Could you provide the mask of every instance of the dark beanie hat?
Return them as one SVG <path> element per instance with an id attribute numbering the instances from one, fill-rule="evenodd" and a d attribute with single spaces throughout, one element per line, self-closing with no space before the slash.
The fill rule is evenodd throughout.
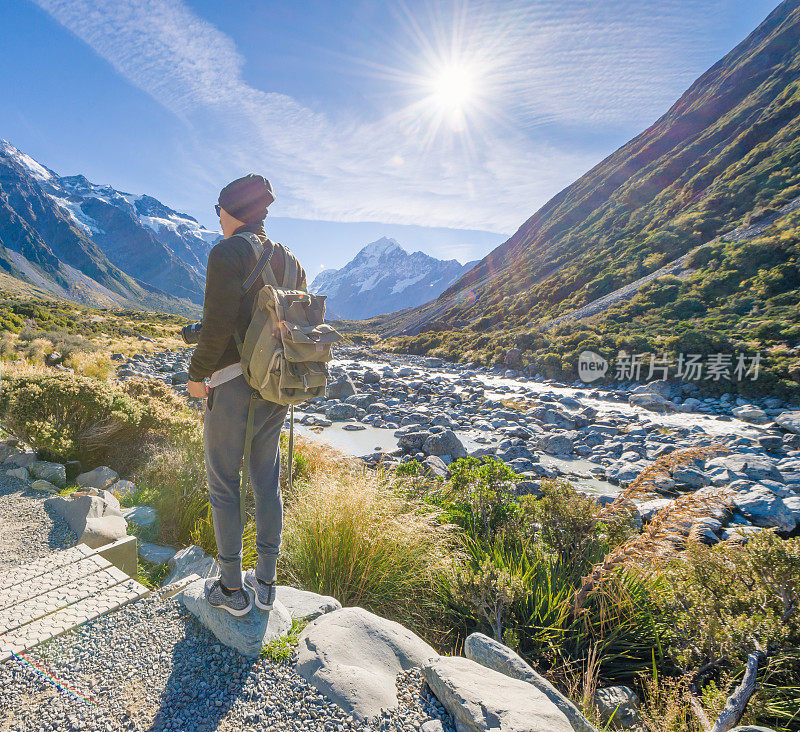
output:
<path id="1" fill-rule="evenodd" d="M 244 223 L 251 224 L 263 221 L 266 216 L 268 206 L 272 204 L 275 199 L 270 182 L 261 175 L 252 173 L 235 180 L 224 187 L 220 193 L 218 201 L 219 205 L 230 214 Z"/>

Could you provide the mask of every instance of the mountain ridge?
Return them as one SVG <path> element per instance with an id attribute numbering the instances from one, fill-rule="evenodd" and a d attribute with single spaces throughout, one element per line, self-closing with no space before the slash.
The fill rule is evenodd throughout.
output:
<path id="1" fill-rule="evenodd" d="M 392 238 L 383 237 L 366 245 L 342 268 L 321 271 L 314 279 L 309 288 L 311 292 L 326 295 L 329 318 L 356 318 L 369 317 L 394 310 L 399 305 L 409 305 L 420 304 L 442 291 L 472 266 L 474 262 L 463 265 L 456 260 L 441 260 L 419 251 L 409 253 Z"/>

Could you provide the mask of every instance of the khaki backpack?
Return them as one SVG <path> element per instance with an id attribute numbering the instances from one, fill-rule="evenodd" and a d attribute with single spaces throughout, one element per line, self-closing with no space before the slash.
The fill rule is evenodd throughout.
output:
<path id="1" fill-rule="evenodd" d="M 325 394 L 327 375 L 327 363 L 332 357 L 332 345 L 343 338 L 334 328 L 324 323 L 326 298 L 298 289 L 300 268 L 294 256 L 284 248 L 286 265 L 282 284 L 278 283 L 269 261 L 276 246 L 270 242 L 267 248 L 263 247 L 259 238 L 254 234 L 247 232 L 242 234 L 252 246 L 258 261 L 254 270 L 242 286 L 247 292 L 260 276 L 264 283 L 256 296 L 252 318 L 243 341 L 236 337 L 243 371 L 247 383 L 264 399 L 274 403 L 292 406 Z"/>
<path id="2" fill-rule="evenodd" d="M 261 278 L 263 285 L 256 296 L 251 320 L 243 340 L 235 333 L 244 378 L 253 390 L 248 416 L 240 491 L 241 499 L 242 525 L 246 525 L 244 491 L 249 479 L 249 466 L 254 425 L 254 401 L 261 399 L 290 407 L 290 425 L 288 451 L 288 483 L 292 487 L 294 427 L 294 405 L 325 394 L 327 378 L 327 363 L 332 357 L 332 345 L 343 338 L 337 331 L 323 322 L 325 313 L 325 296 L 314 295 L 300 289 L 300 266 L 294 256 L 284 247 L 285 262 L 283 282 L 279 285 L 269 262 L 276 247 L 268 240 L 269 247 L 263 246 L 259 237 L 250 232 L 238 233 L 249 242 L 257 258 L 257 265 L 242 286 L 245 293 Z"/>

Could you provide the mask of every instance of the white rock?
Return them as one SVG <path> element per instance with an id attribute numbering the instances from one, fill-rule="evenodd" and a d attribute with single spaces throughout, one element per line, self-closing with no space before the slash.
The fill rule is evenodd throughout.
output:
<path id="1" fill-rule="evenodd" d="M 800 434 L 800 411 L 786 411 L 775 417 L 775 423 L 787 431 L 796 434 Z"/>
<path id="2" fill-rule="evenodd" d="M 123 517 L 112 515 L 98 517 L 90 517 L 86 519 L 84 530 L 80 535 L 79 542 L 93 548 L 97 548 L 114 542 L 127 536 L 127 523 Z"/>
<path id="3" fill-rule="evenodd" d="M 325 614 L 310 623 L 300 635 L 297 660 L 297 671 L 320 692 L 335 702 L 347 712 L 364 721 L 386 710 L 396 709 L 398 704 L 395 682 L 396 675 L 401 671 L 421 666 L 438 655 L 435 650 L 412 632 L 401 625 L 373 614 L 361 608 L 351 607 Z"/>
<path id="4" fill-rule="evenodd" d="M 481 633 L 472 633 L 464 642 L 464 653 L 467 658 L 502 674 L 531 684 L 544 694 L 567 718 L 576 732 L 596 732 L 595 728 L 569 699 L 544 677 L 539 674 L 517 654 L 513 650 L 499 642 Z"/>
<path id="5" fill-rule="evenodd" d="M 169 562 L 170 572 L 165 581 L 165 585 L 174 583 L 192 574 L 197 574 L 200 578 L 217 577 L 220 572 L 218 564 L 214 558 L 208 556 L 200 546 L 191 545 L 176 552 Z"/>
<path id="6" fill-rule="evenodd" d="M 13 468 L 7 470 L 7 475 L 23 480 L 29 480 L 29 474 L 27 469 L 23 467 Z"/>
<path id="7" fill-rule="evenodd" d="M 628 686 L 614 686 L 598 689 L 595 693 L 594 700 L 604 724 L 610 723 L 613 718 L 613 724 L 624 729 L 635 729 L 639 727 L 639 718 L 636 706 L 639 701 L 637 696 Z"/>
<path id="8" fill-rule="evenodd" d="M 157 513 L 156 509 L 148 506 L 135 506 L 121 509 L 123 517 L 128 522 L 143 528 L 147 528 L 155 525 L 158 519 Z"/>
<path id="9" fill-rule="evenodd" d="M 265 646 L 274 639 L 287 634 L 292 624 L 291 617 L 285 607 L 277 599 L 271 611 L 263 611 L 254 606 L 246 616 L 236 617 L 221 608 L 211 606 L 205 598 L 204 587 L 206 579 L 200 579 L 189 585 L 181 594 L 181 599 L 185 607 L 222 643 L 237 650 L 248 658 L 257 658 Z"/>
<path id="10" fill-rule="evenodd" d="M 139 540 L 137 543 L 138 554 L 144 559 L 157 564 L 168 563 L 177 552 L 174 548 L 162 546 L 148 542 Z"/>
<path id="11" fill-rule="evenodd" d="M 743 405 L 732 408 L 732 414 L 740 420 L 756 424 L 764 424 L 770 421 L 766 413 L 761 409 L 753 405 Z"/>
<path id="12" fill-rule="evenodd" d="M 567 718 L 543 692 L 531 684 L 512 678 L 465 658 L 455 657 L 440 657 L 423 668 L 422 674 L 434 694 L 456 720 L 458 732 L 545 732 L 573 732 L 573 728 Z"/>
<path id="13" fill-rule="evenodd" d="M 288 586 L 276 585 L 276 597 L 287 609 L 293 619 L 312 620 L 326 613 L 341 609 L 341 604 L 335 598 Z"/>
<path id="14" fill-rule="evenodd" d="M 106 466 L 101 466 L 89 471 L 78 475 L 76 479 L 76 483 L 81 486 L 101 489 L 105 489 L 117 482 L 119 478 L 118 474 L 113 470 Z"/>

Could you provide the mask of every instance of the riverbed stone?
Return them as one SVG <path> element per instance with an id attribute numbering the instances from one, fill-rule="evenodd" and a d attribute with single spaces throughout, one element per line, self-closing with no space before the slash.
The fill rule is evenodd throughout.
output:
<path id="1" fill-rule="evenodd" d="M 460 439 L 456 435 L 452 430 L 447 429 L 439 434 L 431 434 L 424 442 L 421 449 L 426 455 L 449 456 L 455 459 L 461 458 L 467 456 L 467 451 Z"/>
<path id="2" fill-rule="evenodd" d="M 675 404 L 657 393 L 646 392 L 631 394 L 629 398 L 629 405 L 641 407 L 641 408 L 658 413 L 667 413 L 677 411 L 677 408 Z"/>
<path id="3" fill-rule="evenodd" d="M 776 416 L 774 421 L 778 426 L 791 433 L 800 435 L 800 411 L 785 411 Z"/>
<path id="4" fill-rule="evenodd" d="M 354 395 L 357 391 L 354 383 L 349 376 L 343 376 L 327 385 L 326 394 L 329 399 L 334 399 L 343 400 L 350 396 Z"/>
<path id="5" fill-rule="evenodd" d="M 277 598 L 271 611 L 264 611 L 254 606 L 248 614 L 242 617 L 235 617 L 223 609 L 210 605 L 205 597 L 205 583 L 212 580 L 200 579 L 189 585 L 181 594 L 181 600 L 184 606 L 222 643 L 237 650 L 248 658 L 257 658 L 265 646 L 271 641 L 288 633 L 291 628 L 292 620 L 288 611 Z"/>
<path id="6" fill-rule="evenodd" d="M 469 659 L 505 675 L 531 684 L 544 694 L 565 715 L 576 732 L 596 732 L 595 728 L 569 699 L 559 691 L 545 678 L 539 674 L 517 654 L 507 646 L 481 633 L 472 633 L 464 642 L 464 655 Z"/>
<path id="7" fill-rule="evenodd" d="M 424 666 L 422 672 L 424 678 L 433 693 L 456 721 L 458 732 L 543 732 L 573 732 L 573 727 L 562 711 L 538 688 L 524 681 L 509 677 L 466 658 L 441 656 Z"/>
<path id="8" fill-rule="evenodd" d="M 797 522 L 790 509 L 786 506 L 781 498 L 764 486 L 756 485 L 746 492 L 738 492 L 734 494 L 732 500 L 737 509 L 754 525 L 762 527 L 774 527 L 783 532 L 791 532 L 796 526 Z"/>
<path id="9" fill-rule="evenodd" d="M 768 415 L 760 408 L 754 405 L 743 405 L 732 408 L 732 415 L 744 421 L 755 424 L 764 424 L 770 421 Z"/>
<path id="10" fill-rule="evenodd" d="M 348 419 L 352 419 L 356 417 L 356 408 L 354 405 L 346 403 L 336 403 L 328 406 L 326 410 L 326 417 L 332 421 L 340 421 Z"/>
<path id="11" fill-rule="evenodd" d="M 385 710 L 397 709 L 398 704 L 395 678 L 400 671 L 422 666 L 437 655 L 435 650 L 412 632 L 398 623 L 382 618 L 359 607 L 350 607 L 325 614 L 312 621 L 300 635 L 297 656 L 297 671 L 320 692 L 336 703 L 348 713 L 362 720 L 370 719 Z"/>

